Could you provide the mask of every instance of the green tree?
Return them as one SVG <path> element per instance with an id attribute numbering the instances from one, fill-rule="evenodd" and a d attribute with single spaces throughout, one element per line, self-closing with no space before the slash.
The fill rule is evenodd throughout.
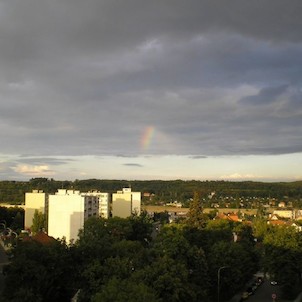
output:
<path id="1" fill-rule="evenodd" d="M 193 200 L 190 204 L 190 209 L 188 214 L 187 225 L 191 226 L 192 227 L 201 228 L 205 226 L 205 221 L 206 217 L 203 212 L 203 209 L 202 204 L 200 198 L 200 194 L 197 192 L 195 192 L 194 195 Z"/>
<path id="2" fill-rule="evenodd" d="M 24 302 L 39 301 L 47 302 L 56 301 L 69 301 L 77 287 L 75 280 L 77 280 L 76 263 L 72 258 L 66 243 L 62 241 L 54 241 L 45 245 L 35 241 L 27 241 L 25 242 L 20 242 L 18 246 L 14 249 L 14 257 L 11 264 L 7 267 L 5 285 L 3 295 L 6 301 L 26 301 Z"/>
<path id="3" fill-rule="evenodd" d="M 183 268 L 183 275 L 178 275 L 183 277 L 183 287 L 186 294 L 190 296 L 190 301 L 205 301 L 208 297 L 208 293 L 210 286 L 208 272 L 208 268 L 206 259 L 203 249 L 192 244 L 185 238 L 184 234 L 185 226 L 179 225 L 167 225 L 163 227 L 154 244 L 154 250 L 157 256 L 161 258 L 157 260 L 162 264 L 171 261 Z M 182 296 L 178 298 L 181 300 L 174 300 L 176 301 L 182 301 Z M 166 260 L 162 262 L 165 258 Z"/>
<path id="4" fill-rule="evenodd" d="M 43 230 L 46 230 L 46 219 L 45 214 L 37 210 L 35 210 L 32 223 L 31 230 L 33 234 L 35 234 Z"/>
<path id="5" fill-rule="evenodd" d="M 17 212 L 15 216 L 11 225 L 11 228 L 18 231 L 22 230 L 24 227 L 24 211 L 22 212 Z"/>
<path id="6" fill-rule="evenodd" d="M 243 287 L 247 281 L 251 278 L 257 267 L 256 267 L 253 259 L 253 253 L 242 245 L 232 242 L 227 242 L 219 241 L 212 246 L 207 257 L 212 285 L 214 285 L 212 288 L 212 294 L 215 295 L 217 288 L 217 274 L 220 267 L 226 266 L 227 268 L 223 270 L 223 274 L 221 276 L 221 297 L 228 298 Z"/>
<path id="7" fill-rule="evenodd" d="M 255 237 L 256 237 L 258 242 L 262 242 L 264 238 L 270 231 L 271 228 L 272 230 L 272 226 L 268 225 L 266 219 L 259 217 L 257 217 L 253 222 L 253 233 Z"/>
<path id="8" fill-rule="evenodd" d="M 189 229 L 186 233 L 186 236 L 190 238 L 194 241 L 197 246 L 201 246 L 207 254 L 214 244 L 220 241 L 228 243 L 233 240 L 232 227 L 232 223 L 229 221 L 221 219 L 216 220 L 212 220 L 208 221 L 204 229 L 194 231 Z"/>
<path id="9" fill-rule="evenodd" d="M 301 280 L 302 264 L 301 260 L 302 256 L 302 236 L 301 232 L 297 232 L 295 228 L 284 226 L 278 226 L 270 229 L 264 237 L 263 242 L 265 250 L 264 263 L 266 269 L 272 277 L 276 279 L 280 285 L 284 296 L 291 299 L 295 296 L 301 287 Z"/>
<path id="10" fill-rule="evenodd" d="M 143 213 L 139 216 L 133 216 L 127 219 L 131 222 L 130 223 L 132 228 L 132 232 L 128 238 L 130 240 L 135 240 L 146 243 L 151 241 L 151 235 L 153 227 L 152 223 L 153 221 L 149 218 L 147 213 L 145 212 L 141 212 Z"/>
<path id="11" fill-rule="evenodd" d="M 255 244 L 255 240 L 254 239 L 252 226 L 249 225 L 245 223 L 238 223 L 236 224 L 235 224 L 233 229 L 234 233 L 236 233 L 238 237 L 238 242 L 241 244 L 246 244 L 252 246 L 256 245 Z"/>
<path id="12" fill-rule="evenodd" d="M 195 294 L 190 286 L 188 278 L 189 276 L 189 272 L 184 264 L 178 261 L 174 260 L 167 256 L 165 256 L 154 259 L 150 265 L 145 267 L 145 269 L 139 272 L 136 277 L 137 280 L 143 280 L 146 284 L 154 289 L 156 296 L 167 302 L 190 301 L 196 301 L 196 297 Z"/>
<path id="13" fill-rule="evenodd" d="M 100 292 L 96 293 L 92 298 L 92 302 L 126 302 L 124 301 L 133 302 L 141 301 L 144 302 L 158 302 L 162 301 L 157 298 L 155 293 L 153 289 L 147 286 L 143 282 L 138 282 L 128 279 L 121 280 L 115 277 L 111 278 L 102 288 Z"/>

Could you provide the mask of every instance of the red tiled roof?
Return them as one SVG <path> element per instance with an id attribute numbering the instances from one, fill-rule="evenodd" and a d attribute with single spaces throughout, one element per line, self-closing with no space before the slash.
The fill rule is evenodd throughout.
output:
<path id="1" fill-rule="evenodd" d="M 229 214 L 228 217 L 230 220 L 235 221 L 239 221 L 239 219 L 238 215 L 234 214 Z"/>
<path id="2" fill-rule="evenodd" d="M 35 235 L 31 237 L 31 239 L 42 244 L 48 244 L 53 242 L 56 241 L 54 238 L 49 236 L 45 233 L 41 231 L 42 232 L 39 232 Z"/>
<path id="3" fill-rule="evenodd" d="M 285 221 L 279 220 L 272 220 L 268 221 L 268 224 L 275 225 L 284 225 L 287 223 Z"/>
<path id="4" fill-rule="evenodd" d="M 218 213 L 216 217 L 214 218 L 217 219 L 223 219 L 233 221 L 240 221 L 240 220 L 237 214 L 233 213 L 226 214 L 224 213 Z"/>

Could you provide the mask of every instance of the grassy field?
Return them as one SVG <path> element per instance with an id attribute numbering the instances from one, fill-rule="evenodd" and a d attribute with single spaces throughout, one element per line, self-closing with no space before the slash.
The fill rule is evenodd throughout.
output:
<path id="1" fill-rule="evenodd" d="M 147 211 L 150 212 L 166 212 L 164 211 L 171 212 L 178 212 L 187 213 L 189 210 L 189 208 L 180 208 L 168 206 L 142 206 L 142 209 Z M 221 208 L 217 209 L 219 212 L 228 213 L 237 213 L 239 210 L 242 214 L 243 213 L 250 215 L 254 215 L 257 213 L 257 209 L 246 209 L 228 208 Z M 205 208 L 204 211 L 204 213 L 210 213 L 208 212 L 215 210 L 212 208 Z"/>

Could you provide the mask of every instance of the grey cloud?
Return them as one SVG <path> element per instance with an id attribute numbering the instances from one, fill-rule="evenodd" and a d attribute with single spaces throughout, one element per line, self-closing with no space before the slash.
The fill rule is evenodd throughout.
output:
<path id="1" fill-rule="evenodd" d="M 116 157 L 127 158 L 136 158 L 137 156 L 138 155 L 133 155 L 121 154 L 117 154 Z"/>
<path id="2" fill-rule="evenodd" d="M 288 146 L 272 146 L 262 147 L 252 146 L 249 153 L 255 155 L 264 155 L 262 154 L 269 155 L 279 155 L 284 154 L 297 153 L 302 152 L 302 145 L 300 144 L 294 144 L 296 145 Z M 244 149 L 242 150 L 239 148 L 238 148 L 236 153 L 239 154 L 245 154 L 245 150 Z"/>
<path id="3" fill-rule="evenodd" d="M 201 155 L 198 155 L 194 156 L 190 156 L 190 158 L 195 159 L 204 159 L 208 157 L 206 156 Z"/>
<path id="4" fill-rule="evenodd" d="M 286 85 L 281 85 L 283 86 L 272 87 L 268 87 L 262 88 L 258 94 L 257 95 L 247 96 L 241 99 L 240 102 L 244 104 L 251 105 L 263 105 L 270 104 L 276 101 L 279 96 L 285 92 L 288 86 Z"/>
<path id="5" fill-rule="evenodd" d="M 67 163 L 73 162 L 73 160 L 71 159 L 64 159 L 52 158 L 44 157 L 46 158 L 32 157 L 24 157 L 16 160 L 16 162 L 21 163 L 33 165 L 57 165 L 63 165 Z"/>
<path id="6" fill-rule="evenodd" d="M 294 152 L 301 149 L 295 142 L 301 140 L 301 104 L 300 100 L 302 55 L 301 6 L 300 1 L 229 1 L 227 6 L 211 0 L 198 1 L 95 1 L 53 1 L 13 0 L 0 3 L 0 128 L 1 152 L 13 154 L 20 152 L 33 155 L 22 162 L 36 164 L 45 162 L 54 165 L 64 164 L 65 160 L 56 160 L 56 155 L 111 155 L 131 157 L 152 154 L 189 154 L 197 157 L 201 154 L 208 155 L 261 153 Z M 143 149 L 142 145 L 145 129 L 151 125 L 155 130 L 147 149 Z"/>
<path id="7" fill-rule="evenodd" d="M 140 164 L 132 163 L 125 163 L 124 166 L 137 167 L 144 167 Z"/>
<path id="8" fill-rule="evenodd" d="M 7 161 L 8 162 L 0 162 L 0 179 L 16 179 L 17 173 L 14 172 L 13 168 L 15 167 L 15 163 Z"/>
<path id="9" fill-rule="evenodd" d="M 291 1 L 290 5 L 285 1 L 267 1 L 259 5 L 258 1 L 229 1 L 227 5 L 218 5 L 213 1 L 187 1 L 185 5 L 180 1 L 164 1 L 160 2 L 142 1 L 127 1 L 123 2 L 109 1 L 86 1 L 84 5 L 78 1 L 71 3 L 67 0 L 58 2 L 29 0 L 23 1 L 2 2 L 1 31 L 2 48 L 1 55 L 10 66 L 10 71 L 16 70 L 12 77 L 25 78 L 34 74 L 36 68 L 42 68 L 48 76 L 54 75 L 60 66 L 67 70 L 72 70 L 74 62 L 83 58 L 92 58 L 100 54 L 118 54 L 153 38 L 164 37 L 177 41 L 181 41 L 200 34 L 216 32 L 228 33 L 232 32 L 258 39 L 284 41 L 301 41 L 301 5 L 299 1 Z M 11 77 L 9 72 L 6 77 Z"/>
<path id="10" fill-rule="evenodd" d="M 284 111 L 292 115 L 301 115 L 302 111 L 302 93 L 301 89 L 297 91 L 294 91 L 290 98 L 289 102 L 286 103 L 282 109 L 282 111 Z"/>
<path id="11" fill-rule="evenodd" d="M 3 15 L 1 19 L 4 25 L 11 24 L 5 27 L 5 34 L 14 37 L 14 41 L 20 41 L 31 57 L 35 57 L 36 53 L 32 51 L 37 49 L 36 45 L 46 50 L 54 40 L 60 41 L 59 50 L 63 46 L 67 47 L 69 51 L 86 51 L 93 48 L 101 47 L 105 49 L 123 45 L 128 46 L 140 40 L 160 35 L 184 35 L 216 30 L 226 31 L 235 31 L 243 34 L 267 39 L 301 40 L 301 3 L 297 0 L 293 0 L 289 3 L 283 0 L 271 0 L 266 2 L 242 0 L 229 1 L 226 6 L 213 0 L 193 1 L 166 1 L 157 2 L 132 0 L 124 1 L 105 1 L 89 0 L 84 3 L 77 1 L 71 2 L 67 0 L 58 2 L 29 0 L 23 1 L 16 1 L 2 2 Z M 20 49 L 15 46 L 14 51 L 22 53 Z M 9 54 L 18 57 L 18 53 L 11 53 Z"/>

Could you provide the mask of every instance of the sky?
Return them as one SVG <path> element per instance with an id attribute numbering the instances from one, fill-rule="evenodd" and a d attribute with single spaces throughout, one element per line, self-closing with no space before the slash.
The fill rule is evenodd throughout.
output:
<path id="1" fill-rule="evenodd" d="M 228 1 L 208 0 L 72 0 L 0 0 L 0 180 L 27 180 L 34 177 L 46 177 L 61 180 L 87 179 L 91 178 L 106 179 L 144 180 L 159 179 L 255 181 L 302 181 L 302 0 L 232 0 Z"/>

